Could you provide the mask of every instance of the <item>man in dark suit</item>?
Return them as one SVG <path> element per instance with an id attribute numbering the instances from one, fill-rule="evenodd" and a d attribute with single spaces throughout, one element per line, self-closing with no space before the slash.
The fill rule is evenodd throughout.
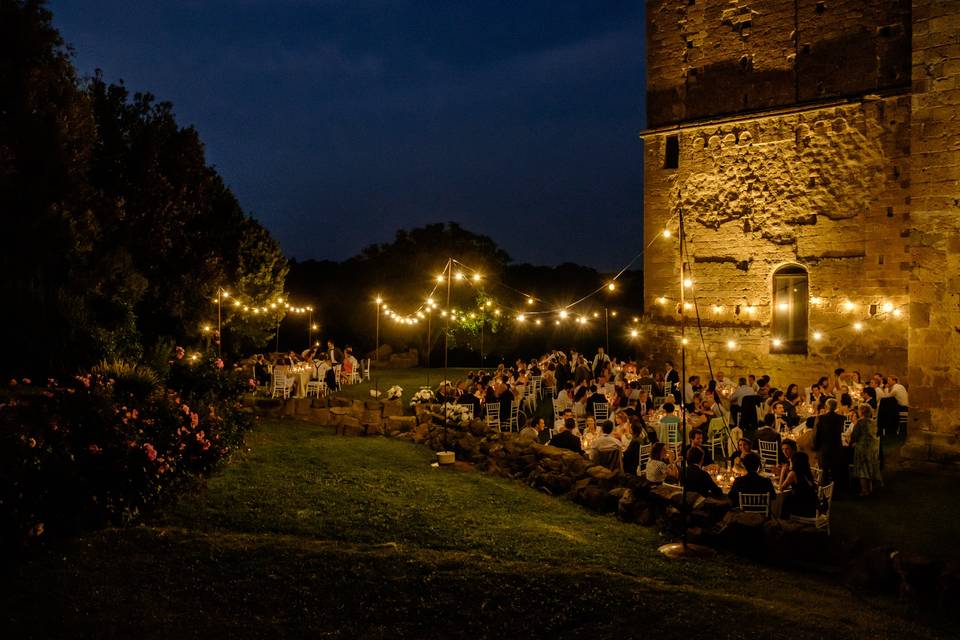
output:
<path id="1" fill-rule="evenodd" d="M 677 405 L 681 402 L 680 390 L 679 390 L 678 385 L 680 378 L 679 372 L 673 368 L 673 361 L 666 361 L 666 371 L 664 379 L 666 384 L 665 395 L 672 391 Z"/>
<path id="2" fill-rule="evenodd" d="M 599 393 L 596 384 L 590 386 L 590 393 L 591 393 L 586 402 L 585 409 L 586 415 L 595 416 L 594 407 L 595 403 L 608 403 L 608 399 L 603 394 Z"/>
<path id="3" fill-rule="evenodd" d="M 686 471 L 684 481 L 687 491 L 695 492 L 703 496 L 718 497 L 723 497 L 722 491 L 717 485 L 709 474 L 700 467 L 703 461 L 704 451 L 697 447 L 690 447 L 686 454 L 687 458 Z"/>
<path id="4" fill-rule="evenodd" d="M 842 437 L 844 418 L 836 412 L 838 404 L 836 399 L 831 398 L 826 401 L 826 411 L 817 418 L 813 443 L 813 450 L 817 452 L 824 475 L 823 484 L 834 482 L 834 494 L 842 491 L 846 487 L 847 469 L 847 462 L 845 453 L 842 443 Z"/>
<path id="5" fill-rule="evenodd" d="M 563 430 L 553 436 L 549 443 L 550 445 L 583 454 L 581 439 L 574 433 L 576 426 L 576 422 L 572 417 L 565 420 Z"/>
<path id="6" fill-rule="evenodd" d="M 771 506 L 776 497 L 774 486 L 770 479 L 759 475 L 758 471 L 761 465 L 761 459 L 757 454 L 752 452 L 743 456 L 742 464 L 747 471 L 746 475 L 740 476 L 734 481 L 729 494 L 729 498 L 734 508 L 738 509 L 740 505 L 739 494 L 769 494 Z"/>

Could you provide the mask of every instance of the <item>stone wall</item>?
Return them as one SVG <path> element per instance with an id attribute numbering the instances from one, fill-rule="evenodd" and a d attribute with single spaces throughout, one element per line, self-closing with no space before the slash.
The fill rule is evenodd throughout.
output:
<path id="1" fill-rule="evenodd" d="M 910 193 L 910 96 L 868 97 L 858 102 L 655 131 L 645 134 L 645 237 L 649 243 L 666 227 L 673 234 L 655 240 L 645 254 L 645 307 L 654 323 L 666 328 L 678 324 L 680 259 L 677 235 L 679 209 L 684 211 L 687 247 L 686 275 L 694 281 L 689 302 L 696 301 L 707 347 L 705 352 L 691 331 L 688 361 L 695 372 L 706 372 L 705 354 L 729 375 L 769 373 L 778 385 L 795 382 L 805 385 L 836 368 L 906 373 L 909 278 L 908 228 Z M 776 268 L 786 264 L 802 265 L 808 272 L 811 298 L 807 355 L 778 354 L 773 347 L 771 277 Z M 649 335 L 649 352 L 678 354 L 675 330 Z M 665 168 L 665 147 L 669 136 L 677 136 L 680 150 L 677 168 Z M 688 323 L 695 324 L 695 309 L 687 310 Z"/>
<path id="2" fill-rule="evenodd" d="M 911 254 L 914 265 L 910 279 L 909 374 L 912 426 L 904 455 L 927 459 L 960 461 L 960 284 L 960 3 L 955 0 L 924 0 L 913 2 L 913 42 Z"/>
<path id="3" fill-rule="evenodd" d="M 902 0 L 649 0 L 647 16 L 648 52 L 648 123 L 653 126 L 824 99 L 910 86 L 910 1 Z"/>

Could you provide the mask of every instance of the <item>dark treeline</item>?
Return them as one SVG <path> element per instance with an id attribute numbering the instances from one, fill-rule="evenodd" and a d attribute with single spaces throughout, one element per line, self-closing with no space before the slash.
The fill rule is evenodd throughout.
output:
<path id="1" fill-rule="evenodd" d="M 217 315 L 210 302 L 221 285 L 258 301 L 282 293 L 287 263 L 270 234 L 244 211 L 213 168 L 206 163 L 203 145 L 195 129 L 178 125 L 171 105 L 142 92 L 131 95 L 122 84 L 107 84 L 100 75 L 79 80 L 67 46 L 52 25 L 50 13 L 39 0 L 0 0 L 0 209 L 4 224 L 0 293 L 11 334 L 3 363 L 6 373 L 57 373 L 87 366 L 103 359 L 149 360 L 167 353 L 173 344 L 198 344 L 201 325 Z M 272 332 L 270 320 L 230 318 L 231 349 L 248 350 L 263 345 Z"/>
<path id="2" fill-rule="evenodd" d="M 613 292 L 604 289 L 570 311 L 570 317 L 557 326 L 555 313 L 533 316 L 521 324 L 514 319 L 519 311 L 554 311 L 603 286 L 612 276 L 581 265 L 567 264 L 551 267 L 516 263 L 488 237 L 474 233 L 455 223 L 437 224 L 398 232 L 394 242 L 370 247 L 344 262 L 310 260 L 292 263 L 286 283 L 293 299 L 316 307 L 313 321 L 321 325 L 313 340 L 333 338 L 340 344 L 351 344 L 357 353 L 366 355 L 374 349 L 378 294 L 388 308 L 405 315 L 414 313 L 431 292 L 439 307 L 432 317 L 429 333 L 426 316 L 415 326 L 399 324 L 382 313 L 380 319 L 380 340 L 396 349 L 417 348 L 425 365 L 428 333 L 433 341 L 433 365 L 442 363 L 444 317 L 438 312 L 446 306 L 446 285 L 435 282 L 451 256 L 465 266 L 454 265 L 454 273 L 462 270 L 466 278 L 453 281 L 450 306 L 469 316 L 451 326 L 451 363 L 468 366 L 480 363 L 481 338 L 487 363 L 518 355 L 531 355 L 552 348 L 594 349 L 605 342 L 604 307 L 609 311 L 610 347 L 621 354 L 630 352 L 629 330 L 634 316 L 642 310 L 642 272 L 630 270 L 621 276 Z M 289 316 L 281 328 L 281 348 L 302 350 L 308 342 L 308 319 Z M 471 268 L 483 275 L 477 283 L 470 280 Z M 577 324 L 575 316 L 588 316 L 588 324 Z M 536 298 L 535 304 L 527 305 L 525 293 Z"/>

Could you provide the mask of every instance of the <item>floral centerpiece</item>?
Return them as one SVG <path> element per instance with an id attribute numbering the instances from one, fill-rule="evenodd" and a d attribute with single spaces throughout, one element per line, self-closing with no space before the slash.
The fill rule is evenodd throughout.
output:
<path id="1" fill-rule="evenodd" d="M 446 403 L 443 408 L 443 412 L 453 423 L 460 423 L 472 419 L 472 407 L 469 405 L 465 405 L 450 403 Z"/>
<path id="2" fill-rule="evenodd" d="M 386 391 L 388 401 L 389 400 L 399 400 L 402 398 L 403 390 L 400 386 L 394 385 Z"/>
<path id="3" fill-rule="evenodd" d="M 422 388 L 415 393 L 412 398 L 410 404 L 411 407 L 420 404 L 434 403 L 436 401 L 436 397 L 433 391 L 428 388 Z"/>

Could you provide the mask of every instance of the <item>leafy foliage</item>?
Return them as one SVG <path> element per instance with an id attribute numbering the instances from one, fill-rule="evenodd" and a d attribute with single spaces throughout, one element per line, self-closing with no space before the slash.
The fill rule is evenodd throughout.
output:
<path id="1" fill-rule="evenodd" d="M 106 84 L 99 74 L 83 83 L 76 78 L 69 52 L 41 1 L 0 0 L 0 201 L 11 240 L 0 254 L 0 295 L 8 304 L 20 333 L 2 367 L 30 366 L 36 371 L 70 371 L 103 359 L 136 361 L 159 344 L 196 340 L 202 324 L 217 316 L 211 301 L 219 286 L 258 303 L 281 295 L 288 266 L 277 244 L 260 224 L 247 215 L 213 168 L 208 165 L 197 130 L 177 124 L 171 105 L 142 92 L 131 96 L 123 85 Z M 274 320 L 260 316 L 239 321 L 227 311 L 223 321 L 231 337 L 223 345 L 237 350 L 265 344 Z"/>

